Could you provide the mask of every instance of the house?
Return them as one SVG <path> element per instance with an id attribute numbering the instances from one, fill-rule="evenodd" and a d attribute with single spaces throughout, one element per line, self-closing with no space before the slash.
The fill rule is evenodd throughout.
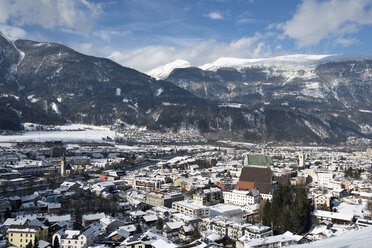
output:
<path id="1" fill-rule="evenodd" d="M 178 247 L 166 238 L 160 235 L 151 230 L 147 231 L 148 232 L 133 235 L 124 240 L 121 244 L 122 247 L 129 248 L 173 248 Z"/>
<path id="2" fill-rule="evenodd" d="M 242 219 L 244 212 L 243 214 L 242 208 L 234 205 L 224 204 L 219 204 L 210 207 L 210 215 L 211 217 L 220 216 L 228 218 Z"/>
<path id="3" fill-rule="evenodd" d="M 157 224 L 158 218 L 156 215 L 152 214 L 147 214 L 143 216 L 142 215 L 141 222 L 143 227 L 149 228 L 153 227 Z"/>
<path id="4" fill-rule="evenodd" d="M 254 204 L 256 204 L 260 202 L 260 192 L 256 189 L 252 189 L 254 190 L 234 190 L 231 192 L 226 192 L 228 191 L 223 192 L 224 203 L 231 204 L 239 206 L 244 206 Z"/>
<path id="5" fill-rule="evenodd" d="M 95 240 L 101 232 L 102 225 L 101 225 L 97 223 L 93 223 L 82 230 L 66 230 L 62 229 L 56 232 L 52 237 L 52 244 L 53 246 L 57 244 L 62 248 L 84 248 L 88 247 L 93 244 Z"/>
<path id="6" fill-rule="evenodd" d="M 251 225 L 248 227 L 246 229 L 244 234 L 250 238 L 257 238 L 261 239 L 264 238 L 271 236 L 273 236 L 273 232 L 270 227 L 262 225 L 263 224 L 254 224 L 256 225 Z"/>
<path id="7" fill-rule="evenodd" d="M 333 212 L 318 210 L 314 210 L 313 215 L 319 220 L 325 220 L 330 221 L 334 223 L 341 224 L 352 224 L 354 221 L 354 216 L 351 214 L 345 214 L 341 213 Z"/>
<path id="8" fill-rule="evenodd" d="M 189 243 L 194 240 L 195 234 L 195 228 L 191 225 L 183 225 L 179 230 L 179 238 L 182 242 L 187 243 Z"/>
<path id="9" fill-rule="evenodd" d="M 123 241 L 131 235 L 130 233 L 123 228 L 120 228 L 116 230 L 109 234 L 108 239 L 113 242 L 115 246 L 119 246 Z"/>
<path id="10" fill-rule="evenodd" d="M 82 225 L 85 227 L 95 222 L 97 222 L 101 219 L 107 216 L 103 213 L 97 213 L 95 214 L 91 214 L 83 215 L 82 218 Z"/>
<path id="11" fill-rule="evenodd" d="M 214 204 L 222 203 L 223 201 L 223 195 L 222 190 L 216 187 L 211 187 L 213 188 L 205 189 L 201 189 L 196 192 L 193 196 L 193 201 L 197 204 L 207 206 L 216 205 Z"/>
<path id="12" fill-rule="evenodd" d="M 186 224 L 182 221 L 172 221 L 165 223 L 165 224 L 162 230 L 162 235 L 171 240 L 176 241 L 179 237 L 179 231 L 181 227 L 185 225 Z"/>
<path id="13" fill-rule="evenodd" d="M 152 206 L 163 206 L 171 208 L 173 202 L 180 201 L 184 200 L 184 195 L 180 193 L 169 193 L 154 191 L 150 191 L 146 196 L 146 203 Z"/>
<path id="14" fill-rule="evenodd" d="M 312 198 L 314 208 L 317 209 L 321 210 L 326 209 L 324 208 L 330 209 L 331 205 L 331 196 L 327 195 L 317 195 Z"/>
<path id="15" fill-rule="evenodd" d="M 251 224 L 246 223 L 242 222 L 240 224 L 240 222 L 238 223 L 233 223 L 229 225 L 227 234 L 228 238 L 232 239 L 233 240 L 237 240 L 241 237 L 244 236 L 245 232 L 245 231 Z"/>
<path id="16" fill-rule="evenodd" d="M 48 210 L 48 214 L 59 214 L 61 210 L 61 203 L 48 203 L 47 206 Z"/>
<path id="17" fill-rule="evenodd" d="M 191 214 L 197 217 L 202 217 L 200 218 L 206 217 L 210 215 L 210 210 L 208 207 L 204 207 L 194 203 L 193 201 L 179 201 L 177 202 L 173 202 L 172 207 L 173 209 L 182 213 L 186 213 Z"/>
<path id="18" fill-rule="evenodd" d="M 8 240 L 9 244 L 18 247 L 25 247 L 30 244 L 34 245 L 37 241 L 41 240 L 48 241 L 48 227 L 41 223 L 39 220 L 35 219 L 30 220 L 28 219 L 22 219 L 18 220 L 12 219 L 7 219 L 4 225 L 7 226 Z"/>
<path id="19" fill-rule="evenodd" d="M 138 177 L 140 178 L 136 178 L 133 182 L 133 187 L 138 190 L 139 189 L 156 190 L 160 189 L 162 184 L 163 184 L 163 181 L 159 179 L 148 177 Z"/>
<path id="20" fill-rule="evenodd" d="M 274 236 L 272 236 L 260 239 L 252 239 L 246 236 L 241 237 L 237 242 L 236 240 L 236 248 L 258 248 L 275 247 L 279 247 L 288 246 L 293 244 L 297 244 L 303 237 L 298 235 L 295 235 L 288 231 L 283 234 Z"/>
<path id="21" fill-rule="evenodd" d="M 125 223 L 109 216 L 102 218 L 99 221 L 99 222 L 102 226 L 101 230 L 105 230 L 106 232 L 110 233 L 115 230 L 122 226 L 124 226 Z"/>

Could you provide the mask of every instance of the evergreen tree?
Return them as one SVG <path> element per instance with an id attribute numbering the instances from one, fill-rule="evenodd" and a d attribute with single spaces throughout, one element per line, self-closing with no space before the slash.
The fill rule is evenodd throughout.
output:
<path id="1" fill-rule="evenodd" d="M 157 222 L 157 227 L 155 227 L 159 230 L 162 230 L 164 225 L 164 222 L 162 218 L 159 218 Z"/>
<path id="2" fill-rule="evenodd" d="M 262 223 L 267 226 L 271 226 L 276 234 L 285 233 L 283 232 L 289 231 L 297 233 L 298 232 L 303 232 L 309 225 L 311 221 L 311 211 L 310 204 L 307 198 L 307 193 L 306 189 L 302 187 L 298 187 L 294 190 L 291 186 L 283 186 L 279 185 L 275 190 L 273 194 L 272 202 L 266 202 L 264 208 L 264 213 L 262 219 Z"/>
<path id="3" fill-rule="evenodd" d="M 136 234 L 142 233 L 142 231 L 143 231 L 141 226 L 138 222 L 136 229 L 135 233 L 136 231 Z"/>
<path id="4" fill-rule="evenodd" d="M 4 215 L 4 220 L 9 219 L 7 218 L 11 218 L 11 210 L 8 208 L 7 208 Z"/>
<path id="5" fill-rule="evenodd" d="M 53 246 L 51 247 L 56 248 L 60 248 L 59 239 L 56 237 L 55 237 L 53 242 Z"/>
<path id="6" fill-rule="evenodd" d="M 263 216 L 262 221 L 263 225 L 271 227 L 272 218 L 271 211 L 271 204 L 269 200 L 266 200 L 264 206 L 263 212 Z"/>

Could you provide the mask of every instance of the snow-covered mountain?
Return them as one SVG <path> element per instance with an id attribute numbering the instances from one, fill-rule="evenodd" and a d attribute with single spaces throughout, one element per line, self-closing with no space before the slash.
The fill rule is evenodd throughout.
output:
<path id="1" fill-rule="evenodd" d="M 179 68 L 187 68 L 192 66 L 188 61 L 180 59 L 178 59 L 174 61 L 165 65 L 155 68 L 145 73 L 159 80 L 160 79 L 164 79 L 168 77 L 168 76 L 174 69 Z"/>
<path id="2" fill-rule="evenodd" d="M 243 58 L 223 57 L 216 60 L 216 61 L 199 66 L 200 69 L 205 70 L 210 70 L 215 71 L 221 68 L 233 68 L 238 69 L 255 66 L 265 66 L 269 67 L 276 66 L 290 68 L 296 66 L 306 66 L 313 65 L 320 61 L 324 58 L 331 56 L 332 55 L 319 55 L 297 54 L 292 55 L 278 56 L 277 57 L 263 58 L 247 59 Z"/>
<path id="3" fill-rule="evenodd" d="M 198 67 L 180 68 L 174 69 L 166 79 L 200 97 L 225 103 L 232 103 L 236 106 L 240 105 L 265 108 L 272 107 L 285 107 L 321 119 L 324 124 L 334 129 L 339 128 L 341 124 L 350 127 L 343 131 L 351 134 L 359 132 L 372 137 L 372 115 L 364 110 L 372 111 L 372 56 L 318 55 L 304 55 L 300 54 L 258 59 L 221 58 L 212 63 Z M 326 137 L 323 131 L 308 122 L 303 122 L 319 136 Z"/>
<path id="4" fill-rule="evenodd" d="M 147 72 L 147 74 L 157 79 L 166 79 L 173 70 L 181 68 L 197 67 L 198 68 L 205 71 L 216 71 L 222 68 L 232 68 L 240 70 L 245 68 L 258 67 L 268 67 L 293 72 L 301 70 L 305 70 L 314 69 L 317 65 L 325 63 L 337 62 L 356 61 L 371 60 L 372 56 L 358 55 L 337 55 L 327 54 L 323 55 L 305 54 L 291 54 L 293 55 L 288 55 L 264 58 L 254 58 L 250 59 L 244 58 L 226 57 L 222 57 L 210 63 L 208 63 L 198 66 L 190 64 L 188 61 L 179 59 L 165 65 L 160 66 Z"/>
<path id="5" fill-rule="evenodd" d="M 158 130 L 196 129 L 205 134 L 208 139 L 216 140 L 221 139 L 247 140 L 251 142 L 304 142 L 331 143 L 345 141 L 349 136 L 372 137 L 371 78 L 371 61 L 357 59 L 340 62 L 326 62 L 310 68 L 286 70 L 282 67 L 264 66 L 255 66 L 240 68 L 226 67 L 226 59 L 220 60 L 218 66 L 223 66 L 215 71 L 197 68 L 184 61 L 179 61 L 159 69 L 157 78 L 162 77 L 172 70 L 166 80 L 159 80 L 129 68 L 123 67 L 111 60 L 84 55 L 60 44 L 25 40 L 11 41 L 0 35 L 0 129 L 20 129 L 22 121 L 43 124 L 61 124 L 68 122 L 100 125 L 104 124 L 132 124 Z M 235 64 L 244 65 L 246 60 Z M 234 65 L 228 58 L 229 65 Z M 303 66 L 299 61 L 295 64 Z"/>

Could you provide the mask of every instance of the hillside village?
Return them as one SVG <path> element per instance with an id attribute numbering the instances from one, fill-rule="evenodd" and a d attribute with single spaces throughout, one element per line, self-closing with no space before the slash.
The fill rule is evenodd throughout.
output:
<path id="1" fill-rule="evenodd" d="M 236 247 L 240 248 L 279 247 L 309 243 L 341 236 L 347 233 L 372 226 L 372 149 L 365 147 L 313 147 L 262 145 L 228 142 L 209 144 L 197 137 L 180 140 L 180 136 L 168 135 L 169 142 L 156 145 L 160 138 L 154 137 L 152 144 L 148 141 L 138 141 L 134 138 L 111 138 L 102 143 L 72 143 L 59 141 L 3 143 L 0 148 L 0 247 L 52 247 L 71 248 L 94 247 L 162 247 Z"/>

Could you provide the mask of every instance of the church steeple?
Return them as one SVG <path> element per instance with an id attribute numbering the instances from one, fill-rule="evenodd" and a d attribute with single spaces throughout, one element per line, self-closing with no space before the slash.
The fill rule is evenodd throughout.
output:
<path id="1" fill-rule="evenodd" d="M 66 176 L 66 162 L 65 153 L 63 153 L 63 155 L 61 163 L 61 176 L 64 177 Z"/>

